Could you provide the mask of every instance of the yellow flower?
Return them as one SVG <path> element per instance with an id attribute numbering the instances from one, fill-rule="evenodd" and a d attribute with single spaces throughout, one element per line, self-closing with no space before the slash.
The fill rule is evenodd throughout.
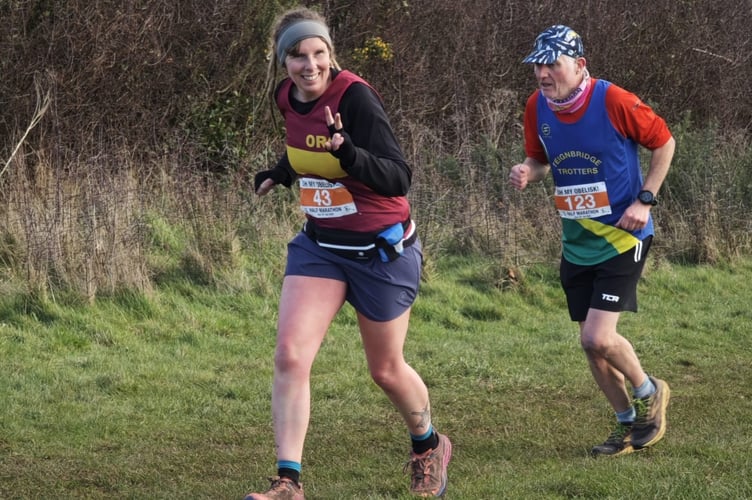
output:
<path id="1" fill-rule="evenodd" d="M 391 45 L 379 37 L 372 37 L 367 39 L 362 47 L 356 48 L 353 52 L 353 59 L 359 62 L 374 61 L 380 61 L 387 62 L 392 60 L 394 56 Z"/>

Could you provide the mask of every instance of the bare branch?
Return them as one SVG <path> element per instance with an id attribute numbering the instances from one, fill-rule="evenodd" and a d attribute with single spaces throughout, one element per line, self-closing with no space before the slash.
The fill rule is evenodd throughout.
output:
<path id="1" fill-rule="evenodd" d="M 707 50 L 696 48 L 692 48 L 694 51 L 709 55 L 713 57 L 719 58 L 728 62 L 732 64 L 736 64 L 736 61 L 733 60 L 725 56 L 711 52 Z"/>
<path id="2" fill-rule="evenodd" d="M 40 84 L 35 77 L 36 104 L 34 113 L 26 130 L 20 140 L 15 147 L 13 151 L 0 172 L 0 178 L 4 174 L 15 156 L 30 132 L 39 122 L 48 109 L 50 102 L 50 89 L 42 96 L 42 90 Z"/>

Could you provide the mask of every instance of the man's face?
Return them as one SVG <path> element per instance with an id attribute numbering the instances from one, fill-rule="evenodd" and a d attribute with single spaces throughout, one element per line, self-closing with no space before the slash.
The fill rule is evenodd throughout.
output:
<path id="1" fill-rule="evenodd" d="M 556 100 L 567 98 L 582 81 L 585 62 L 583 58 L 573 58 L 562 54 L 553 64 L 535 64 L 534 67 L 535 76 L 540 89 L 545 97 L 549 99 Z"/>

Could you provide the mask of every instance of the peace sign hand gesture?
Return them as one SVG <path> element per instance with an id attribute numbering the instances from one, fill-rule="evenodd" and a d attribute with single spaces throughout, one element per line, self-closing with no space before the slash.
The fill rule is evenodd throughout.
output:
<path id="1" fill-rule="evenodd" d="M 350 166 L 355 162 L 356 156 L 356 149 L 348 133 L 344 130 L 341 116 L 339 112 L 333 115 L 330 106 L 325 106 L 325 115 L 326 123 L 329 128 L 330 138 L 323 146 L 334 156 L 339 159 L 344 169 Z"/>

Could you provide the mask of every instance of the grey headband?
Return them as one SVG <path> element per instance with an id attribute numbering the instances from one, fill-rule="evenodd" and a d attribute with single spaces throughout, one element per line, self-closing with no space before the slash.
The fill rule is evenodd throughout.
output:
<path id="1" fill-rule="evenodd" d="M 302 20 L 292 24 L 286 28 L 278 37 L 276 45 L 276 53 L 278 64 L 282 65 L 290 48 L 302 40 L 314 37 L 320 37 L 327 41 L 331 48 L 332 43 L 327 26 L 318 21 L 312 20 Z"/>

